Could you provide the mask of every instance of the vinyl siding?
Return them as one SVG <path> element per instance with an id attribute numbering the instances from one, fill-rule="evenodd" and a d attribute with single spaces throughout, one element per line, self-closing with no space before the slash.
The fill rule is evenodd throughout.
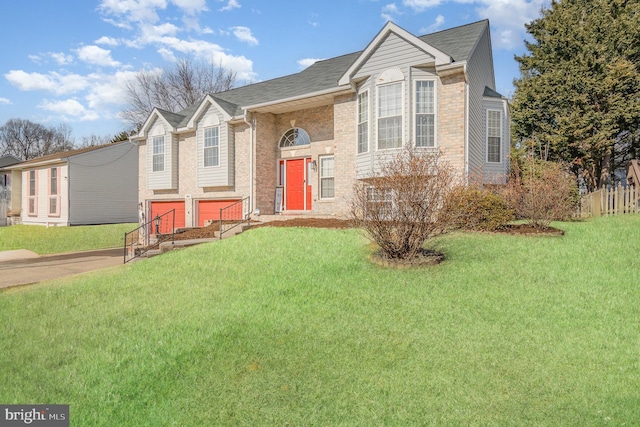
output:
<path id="1" fill-rule="evenodd" d="M 490 98 L 485 98 L 483 104 L 483 121 L 482 123 L 484 131 L 483 142 L 484 146 L 483 171 L 484 180 L 490 182 L 504 182 L 509 172 L 510 164 L 509 165 L 510 145 L 510 126 L 508 118 L 508 113 L 506 101 Z M 501 152 L 500 150 L 501 159 L 501 163 L 487 162 L 487 110 L 497 110 L 501 111 Z"/>
<path id="2" fill-rule="evenodd" d="M 74 225 L 110 223 L 137 222 L 138 213 L 137 206 L 138 166 L 137 147 L 128 143 L 119 144 L 68 158 L 68 173 L 70 198 L 69 203 L 69 224 Z"/>
<path id="3" fill-rule="evenodd" d="M 481 172 L 486 160 L 486 130 L 485 123 L 486 117 L 486 112 L 483 106 L 483 98 L 484 88 L 488 87 L 495 90 L 495 83 L 490 42 L 489 37 L 488 30 L 485 30 L 469 60 L 467 68 L 469 84 L 468 129 L 468 172 L 472 176 Z"/>
<path id="4" fill-rule="evenodd" d="M 68 172 L 67 164 L 59 163 L 32 169 L 26 169 L 22 171 L 22 182 L 25 184 L 22 188 L 22 209 L 21 218 L 23 224 L 56 225 L 68 225 L 69 209 L 68 203 L 69 197 L 67 182 Z M 58 201 L 60 204 L 60 215 L 52 216 L 49 215 L 49 171 L 52 166 L 58 168 L 58 174 L 60 193 Z M 36 215 L 30 215 L 28 210 L 29 198 L 29 175 L 32 170 L 36 170 Z"/>
<path id="5" fill-rule="evenodd" d="M 197 180 L 197 186 L 202 188 L 207 187 L 223 187 L 232 186 L 234 182 L 233 177 L 233 139 L 232 135 L 233 131 L 228 124 L 224 120 L 224 116 L 211 105 L 197 123 L 196 142 L 196 152 L 197 164 L 196 168 Z M 218 165 L 214 166 L 204 167 L 204 138 L 205 128 L 218 126 L 219 131 L 218 136 L 219 140 L 218 151 Z"/>
<path id="6" fill-rule="evenodd" d="M 380 45 L 371 55 L 354 76 L 355 80 L 384 71 L 392 65 L 398 67 L 407 75 L 410 66 L 431 62 L 435 59 L 430 55 L 395 34 L 391 33 L 384 39 Z"/>
<path id="7" fill-rule="evenodd" d="M 172 135 L 169 130 L 161 120 L 157 119 L 152 125 L 146 142 L 147 154 L 147 188 L 151 190 L 165 190 L 177 188 L 178 174 L 178 149 L 177 138 Z M 153 172 L 153 138 L 161 135 L 164 139 L 164 171 Z"/>
<path id="8" fill-rule="evenodd" d="M 380 75 L 388 70 L 395 69 L 399 70 L 403 76 L 403 111 L 402 134 L 403 144 L 413 141 L 414 135 L 413 124 L 414 80 L 434 79 L 436 83 L 436 101 L 438 96 L 438 80 L 435 74 L 435 69 L 423 68 L 414 68 L 415 66 L 432 62 L 433 57 L 395 34 L 390 34 L 370 56 L 354 76 L 355 80 L 371 77 L 359 86 L 359 91 L 369 90 L 369 106 L 370 110 L 369 133 L 369 152 L 356 155 L 356 172 L 358 179 L 374 174 L 380 163 L 387 156 L 398 152 L 397 149 L 378 150 L 377 145 L 378 134 L 377 130 L 378 86 L 385 83 L 379 80 Z M 437 128 L 436 130 L 436 144 L 437 142 Z"/>

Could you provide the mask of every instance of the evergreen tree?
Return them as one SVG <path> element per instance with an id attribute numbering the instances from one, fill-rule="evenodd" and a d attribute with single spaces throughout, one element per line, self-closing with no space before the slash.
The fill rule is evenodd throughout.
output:
<path id="1" fill-rule="evenodd" d="M 528 53 L 515 59 L 520 65 L 521 77 L 514 82 L 516 89 L 512 105 L 512 118 L 515 141 L 533 142 L 544 160 L 561 160 L 572 164 L 575 173 L 583 178 L 586 185 L 591 189 L 607 183 L 613 170 L 635 155 L 639 145 L 640 105 L 640 2 L 623 0 L 553 0 L 549 9 L 543 10 L 541 17 L 526 25 L 527 31 L 534 41 L 525 42 Z"/>

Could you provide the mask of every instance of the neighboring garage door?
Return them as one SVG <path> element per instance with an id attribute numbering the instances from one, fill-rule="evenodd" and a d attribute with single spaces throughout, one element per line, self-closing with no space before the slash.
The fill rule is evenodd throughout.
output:
<path id="1" fill-rule="evenodd" d="M 184 201 L 155 201 L 151 203 L 151 214 L 148 220 L 153 220 L 156 216 L 160 216 L 171 211 L 171 210 L 175 209 L 175 219 L 174 228 L 181 228 L 185 227 L 185 205 Z M 172 216 L 170 214 L 163 217 L 162 218 L 160 226 L 160 233 L 164 234 L 172 232 L 171 228 Z M 155 224 L 153 224 L 153 233 L 155 233 Z"/>
<path id="2" fill-rule="evenodd" d="M 198 226 L 203 227 L 208 220 L 220 220 L 220 209 L 227 207 L 237 202 L 239 200 L 200 200 L 197 205 L 198 219 Z M 232 208 L 224 214 L 226 220 L 236 220 L 242 218 L 242 203 L 238 203 L 237 208 L 238 209 Z"/>

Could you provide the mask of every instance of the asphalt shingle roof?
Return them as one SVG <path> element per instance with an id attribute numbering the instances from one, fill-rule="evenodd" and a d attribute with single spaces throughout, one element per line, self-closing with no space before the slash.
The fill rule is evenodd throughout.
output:
<path id="1" fill-rule="evenodd" d="M 211 95 L 230 116 L 238 116 L 243 114 L 242 107 L 265 103 L 331 89 L 338 87 L 338 81 L 342 76 L 357 59 L 362 52 L 360 51 L 325 60 L 319 61 L 298 73 L 221 92 Z M 448 55 L 456 62 L 468 60 L 482 33 L 490 23 L 486 20 L 476 22 L 418 37 L 423 41 Z M 185 126 L 198 106 L 194 106 L 186 109 L 177 114 L 160 110 L 165 119 L 177 127 Z"/>
<path id="2" fill-rule="evenodd" d="M 125 143 L 129 143 L 126 141 L 122 141 L 124 142 L 119 142 L 106 144 L 97 146 L 93 146 L 67 151 L 63 152 L 59 152 L 51 154 L 28 160 L 17 164 L 13 167 L 20 167 L 27 166 L 31 164 L 37 164 L 42 162 L 62 160 L 70 157 L 82 154 L 100 149 L 107 147 Z"/>

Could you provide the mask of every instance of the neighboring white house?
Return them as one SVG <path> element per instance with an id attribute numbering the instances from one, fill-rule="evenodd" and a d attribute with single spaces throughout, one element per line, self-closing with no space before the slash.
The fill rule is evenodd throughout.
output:
<path id="1" fill-rule="evenodd" d="M 20 206 L 19 211 L 12 214 L 19 215 L 21 224 L 35 224 L 51 226 L 80 225 L 133 222 L 138 220 L 137 196 L 138 182 L 138 160 L 137 147 L 128 142 L 115 143 L 52 154 L 20 163 L 9 167 L 14 178 L 12 183 L 14 204 Z"/>

